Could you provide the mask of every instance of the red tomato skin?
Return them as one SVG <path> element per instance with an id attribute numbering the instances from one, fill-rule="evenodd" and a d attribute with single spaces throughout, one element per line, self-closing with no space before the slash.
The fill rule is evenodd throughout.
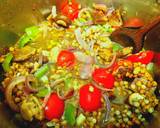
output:
<path id="1" fill-rule="evenodd" d="M 72 4 L 70 6 L 69 3 L 63 3 L 61 9 L 61 13 L 66 16 L 71 20 L 72 20 L 72 21 L 78 17 L 79 9 L 79 4 L 74 0 L 72 0 Z"/>
<path id="2" fill-rule="evenodd" d="M 124 27 L 129 27 L 136 28 L 144 26 L 144 23 L 142 19 L 135 17 L 133 18 L 131 18 L 126 21 L 125 20 Z"/>
<path id="3" fill-rule="evenodd" d="M 45 107 L 45 118 L 48 120 L 56 119 L 60 119 L 63 114 L 64 110 L 64 100 L 60 99 L 56 93 L 52 93 Z"/>
<path id="4" fill-rule="evenodd" d="M 114 86 L 114 82 L 115 80 L 113 75 L 107 72 L 107 70 L 103 68 L 97 68 L 99 69 L 95 69 L 92 75 L 94 81 L 101 84 L 106 88 L 108 89 L 112 89 Z"/>
<path id="5" fill-rule="evenodd" d="M 57 58 L 57 65 L 63 67 L 69 67 L 74 65 L 75 61 L 75 57 L 73 53 L 69 51 L 65 50 L 62 50 L 59 54 Z"/>
<path id="6" fill-rule="evenodd" d="M 127 60 L 130 60 L 132 62 L 141 62 L 143 64 L 147 64 L 151 62 L 154 56 L 154 52 L 149 50 L 147 51 L 146 51 L 135 54 L 132 55 L 127 57 Z"/>
<path id="7" fill-rule="evenodd" d="M 100 108 L 101 108 L 102 103 L 101 101 L 102 95 L 100 90 L 93 85 L 92 84 L 88 84 L 83 86 L 80 88 L 80 95 L 79 102 L 81 107 L 84 111 L 91 112 L 98 110 Z M 89 89 L 90 87 L 93 88 L 93 92 L 92 93 Z"/>

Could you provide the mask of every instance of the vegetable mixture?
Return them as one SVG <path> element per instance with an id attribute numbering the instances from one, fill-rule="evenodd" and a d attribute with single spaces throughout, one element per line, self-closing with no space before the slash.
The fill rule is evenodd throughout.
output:
<path id="1" fill-rule="evenodd" d="M 121 17 L 120 10 L 108 7 L 102 4 L 95 4 L 91 7 L 83 8 L 74 0 L 62 3 L 59 13 L 54 5 L 52 9 L 52 13 L 48 16 L 47 20 L 37 25 L 26 28 L 24 34 L 14 46 L 9 48 L 9 53 L 0 58 L 5 74 L 5 78 L 3 82 L 3 87 L 5 95 L 6 101 L 11 109 L 22 116 L 25 121 L 32 122 L 42 122 L 39 127 L 58 128 L 69 128 L 73 127 L 78 128 L 110 128 L 114 127 L 121 128 L 129 128 L 136 125 L 142 126 L 147 123 L 146 114 L 154 115 L 157 104 L 158 106 L 159 101 L 154 92 L 158 84 L 154 80 L 154 64 L 152 61 L 154 54 L 154 52 L 147 50 L 140 51 L 140 53 L 132 54 L 133 47 L 124 47 L 116 42 L 111 41 L 110 36 L 113 31 L 123 25 Z M 131 21 L 127 25 L 134 27 Z M 135 27 L 143 25 L 142 23 L 138 23 Z M 138 22 L 137 20 L 133 22 Z"/>

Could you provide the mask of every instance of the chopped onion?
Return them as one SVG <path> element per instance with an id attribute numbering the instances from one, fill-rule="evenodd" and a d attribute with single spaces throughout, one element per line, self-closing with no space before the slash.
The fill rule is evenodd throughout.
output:
<path id="1" fill-rule="evenodd" d="M 113 91 L 113 89 L 108 89 L 101 86 L 94 81 L 92 79 L 92 84 L 99 89 L 103 91 L 107 91 L 108 92 L 109 91 Z"/>
<path id="2" fill-rule="evenodd" d="M 71 46 L 70 46 L 66 49 L 69 51 L 73 52 L 77 50 L 77 49 Z"/>
<path id="3" fill-rule="evenodd" d="M 106 123 L 109 119 L 109 115 L 111 111 L 111 107 L 109 98 L 108 98 L 107 94 L 105 94 L 103 95 L 104 99 L 105 99 L 107 112 L 106 111 L 105 116 L 103 120 L 103 123 Z"/>
<path id="4" fill-rule="evenodd" d="M 89 51 L 92 52 L 94 52 L 94 45 L 96 42 L 97 41 L 93 40 L 89 42 L 89 47 L 90 47 Z"/>
<path id="5" fill-rule="evenodd" d="M 58 79 L 52 82 L 50 86 L 51 87 L 53 87 L 60 83 L 62 83 L 64 80 L 64 78 L 59 78 L 61 79 Z"/>
<path id="6" fill-rule="evenodd" d="M 82 52 L 78 51 L 77 51 L 75 52 L 74 53 L 74 54 L 77 60 L 84 63 L 89 64 L 93 63 L 94 59 L 93 61 L 93 57 L 89 56 Z"/>
<path id="7" fill-rule="evenodd" d="M 89 50 L 89 46 L 87 44 L 82 38 L 81 29 L 79 28 L 75 30 L 75 35 L 78 42 L 81 46 L 83 48 L 86 50 Z"/>
<path id="8" fill-rule="evenodd" d="M 90 64 L 85 64 L 81 66 L 80 71 L 80 78 L 83 79 L 89 79 L 91 77 L 92 73 L 92 65 Z"/>
<path id="9" fill-rule="evenodd" d="M 52 6 L 52 9 L 51 14 L 53 18 L 57 16 L 57 11 L 56 6 Z"/>
<path id="10" fill-rule="evenodd" d="M 15 86 L 20 83 L 25 82 L 26 78 L 25 76 L 19 76 L 15 78 L 12 80 L 12 81 L 7 87 L 5 91 L 5 96 L 8 104 L 11 108 L 13 110 L 19 112 L 19 108 L 17 104 L 15 104 L 15 103 L 12 96 L 12 92 Z"/>
<path id="11" fill-rule="evenodd" d="M 35 92 L 39 91 L 37 90 L 32 88 L 30 84 L 30 82 L 35 82 L 36 80 L 34 76 L 32 75 L 30 75 L 26 77 L 25 84 L 26 87 L 25 90 L 27 93 Z"/>
<path id="12" fill-rule="evenodd" d="M 40 53 L 38 62 L 41 66 L 43 63 L 43 57 L 42 53 Z"/>
<path id="13" fill-rule="evenodd" d="M 60 90 L 58 88 L 57 93 L 57 94 L 60 99 L 65 100 L 72 98 L 74 94 L 74 89 L 72 87 L 72 89 L 67 92 L 67 93 L 62 96 L 60 93 Z"/>
<path id="14" fill-rule="evenodd" d="M 116 10 L 112 7 L 110 8 L 109 8 L 106 15 L 108 16 L 112 15 L 112 13 Z"/>
<path id="15" fill-rule="evenodd" d="M 111 64 L 105 65 L 103 65 L 99 63 L 97 57 L 96 58 L 97 54 L 95 56 L 95 63 L 99 65 L 100 67 L 104 68 L 108 68 L 112 67 L 115 62 L 117 57 L 116 53 L 114 53 L 112 60 L 110 63 Z"/>
<path id="16" fill-rule="evenodd" d="M 60 91 L 61 90 L 57 89 L 57 93 L 60 98 L 64 100 L 71 98 L 74 94 L 74 90 L 72 87 L 72 89 L 67 92 L 67 93 L 62 96 L 60 95 Z M 64 78 L 59 78 L 61 79 L 55 80 L 55 81 L 51 83 L 50 87 L 53 87 L 63 82 L 64 82 Z"/>
<path id="17" fill-rule="evenodd" d="M 116 52 L 113 56 L 111 63 L 105 66 L 107 67 L 104 68 L 108 68 L 112 67 L 115 62 L 117 57 Z"/>
<path id="18" fill-rule="evenodd" d="M 44 108 L 45 107 L 47 103 L 49 98 L 50 98 L 51 92 L 51 90 L 48 95 L 46 95 L 43 101 L 42 107 Z"/>

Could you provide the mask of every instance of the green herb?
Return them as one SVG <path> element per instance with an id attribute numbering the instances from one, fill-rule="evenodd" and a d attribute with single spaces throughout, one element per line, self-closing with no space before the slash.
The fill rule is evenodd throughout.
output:
<path id="1" fill-rule="evenodd" d="M 47 87 L 40 89 L 36 95 L 41 98 L 42 98 L 48 95 L 51 91 L 50 87 Z"/>
<path id="2" fill-rule="evenodd" d="M 46 64 L 41 67 L 35 72 L 34 76 L 39 79 L 45 75 L 49 70 L 49 66 L 50 65 Z"/>
<path id="3" fill-rule="evenodd" d="M 10 65 L 12 58 L 13 60 L 13 55 L 10 53 L 9 52 L 6 56 L 6 57 L 3 63 L 2 62 L 2 66 L 5 72 L 8 72 L 10 69 Z"/>
<path id="4" fill-rule="evenodd" d="M 69 103 L 68 105 L 67 103 L 65 110 L 64 117 L 68 124 L 72 126 L 76 123 L 76 118 L 75 120 L 76 114 L 76 107 L 73 105 Z"/>
<path id="5" fill-rule="evenodd" d="M 117 43 L 113 43 L 113 51 L 115 52 L 121 50 L 122 50 L 122 46 L 121 45 Z"/>

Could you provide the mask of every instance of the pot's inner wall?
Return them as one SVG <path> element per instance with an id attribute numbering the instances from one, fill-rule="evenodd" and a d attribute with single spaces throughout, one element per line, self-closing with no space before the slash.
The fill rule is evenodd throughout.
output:
<path id="1" fill-rule="evenodd" d="M 19 37 L 23 32 L 24 28 L 33 24 L 37 24 L 44 19 L 44 18 L 43 14 L 47 14 L 50 9 L 52 4 L 55 3 L 55 0 L 4 0 L 0 0 L 0 42 L 1 48 L 4 47 L 12 45 L 16 42 Z M 87 6 L 92 4 L 92 2 L 103 3 L 107 3 L 108 5 L 109 6 L 118 7 L 125 11 L 126 13 L 126 17 L 125 15 L 124 19 L 135 16 L 140 17 L 146 22 L 147 22 L 154 17 L 160 14 L 160 5 L 156 4 L 156 0 L 79 0 L 82 4 L 83 6 Z M 11 122 L 11 118 L 6 115 L 11 113 L 7 112 L 9 111 L 5 111 L 5 109 L 1 103 L 0 104 L 0 127 L 3 128 L 13 128 L 15 127 L 13 123 Z M 157 125 L 159 121 L 158 117 L 153 124 L 152 127 L 150 124 L 149 128 L 153 127 L 154 128 L 158 128 Z"/>

